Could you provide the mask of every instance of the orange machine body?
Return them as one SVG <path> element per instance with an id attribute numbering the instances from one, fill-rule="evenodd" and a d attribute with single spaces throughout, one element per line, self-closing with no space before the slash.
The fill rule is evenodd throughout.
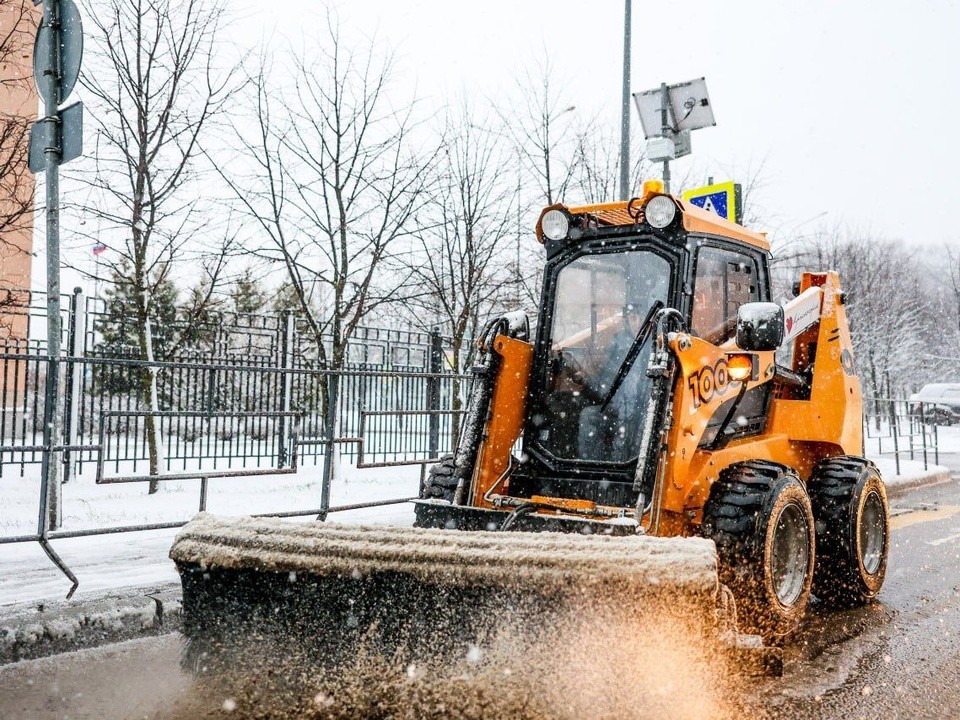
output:
<path id="1" fill-rule="evenodd" d="M 747 391 L 765 383 L 773 383 L 765 427 L 759 434 L 733 440 L 716 450 L 703 442 L 709 423 L 724 402 L 736 396 L 741 383 L 731 380 L 725 370 L 728 354 L 739 352 L 733 340 L 718 346 L 686 333 L 672 333 L 667 341 L 679 364 L 671 401 L 671 423 L 665 426 L 655 488 L 655 512 L 644 520 L 647 531 L 660 535 L 695 535 L 712 485 L 724 468 L 745 460 L 770 460 L 793 468 L 805 482 L 818 461 L 838 454 L 862 455 L 862 402 L 859 382 L 853 368 L 853 350 L 837 273 L 803 273 L 799 291 L 818 286 L 822 292 L 819 320 L 789 342 L 787 349 L 794 372 L 813 368 L 807 398 L 776 378 L 774 351 L 755 353 L 758 373 L 748 383 Z M 490 497 L 508 495 L 511 455 L 524 429 L 533 352 L 532 344 L 498 335 L 493 348 L 501 357 L 488 418 L 472 477 L 470 505 L 489 510 L 498 506 Z M 692 205 L 675 200 L 682 209 L 685 230 L 707 232 L 768 250 L 767 238 Z M 606 519 L 616 515 L 618 508 L 600 507 L 589 501 L 537 496 L 534 500 L 550 507 L 542 512 L 569 512 Z M 634 223 L 626 202 L 570 208 L 571 213 L 589 213 L 598 223 L 616 225 Z"/>

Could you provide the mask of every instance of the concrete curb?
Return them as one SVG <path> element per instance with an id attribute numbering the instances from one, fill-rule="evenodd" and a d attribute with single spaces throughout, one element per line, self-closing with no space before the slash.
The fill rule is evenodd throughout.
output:
<path id="1" fill-rule="evenodd" d="M 922 475 L 903 480 L 902 482 L 892 482 L 886 481 L 886 485 L 887 493 L 889 498 L 899 498 L 918 488 L 949 482 L 953 480 L 950 470 L 941 466 L 936 466 L 936 469 L 932 469 L 928 472 Z"/>
<path id="2" fill-rule="evenodd" d="M 142 588 L 124 588 L 100 595 L 73 600 L 13 605 L 0 608 L 0 665 L 27 659 L 37 658 L 142 637 L 178 631 L 181 626 L 181 591 L 178 583 Z"/>

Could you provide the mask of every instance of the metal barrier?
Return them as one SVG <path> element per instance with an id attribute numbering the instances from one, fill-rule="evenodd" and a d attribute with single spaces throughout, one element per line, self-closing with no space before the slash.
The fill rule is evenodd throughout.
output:
<path id="1" fill-rule="evenodd" d="M 33 346 L 0 354 L 0 364 L 4 369 L 4 398 L 14 398 L 13 407 L 0 406 L 0 477 L 5 467 L 23 468 L 46 457 L 60 465 L 65 483 L 93 462 L 96 484 L 156 483 L 187 479 L 199 479 L 198 511 L 206 510 L 209 478 L 294 475 L 304 460 L 323 464 L 319 504 L 312 509 L 261 513 L 265 516 L 289 517 L 314 515 L 322 521 L 331 513 L 408 502 L 409 496 L 335 506 L 329 504 L 335 451 L 354 460 L 357 469 L 419 465 L 422 480 L 426 465 L 437 461 L 442 453 L 450 451 L 469 377 L 445 372 L 348 369 L 338 373 L 302 363 L 300 368 L 262 362 L 148 362 L 126 358 L 68 356 L 57 364 L 65 376 L 64 435 L 52 447 L 43 445 L 42 428 L 47 419 L 43 401 L 44 380 L 52 361 Z M 65 531 L 52 522 L 46 473 L 41 472 L 37 533 L 0 538 L 0 544 L 37 542 L 72 583 L 69 598 L 80 582 L 49 544 L 51 540 L 180 527 L 186 520 Z M 180 409 L 147 410 L 136 392 L 106 392 L 102 386 L 142 376 L 151 372 L 166 391 L 165 403 Z M 158 472 L 152 472 L 146 419 L 154 420 L 163 457 Z"/>
<path id="2" fill-rule="evenodd" d="M 322 520 L 330 513 L 408 502 L 408 496 L 331 507 L 330 493 L 335 453 L 354 461 L 357 468 L 420 465 L 421 481 L 426 467 L 451 449 L 470 378 L 444 371 L 444 340 L 438 333 L 420 333 L 363 327 L 348 348 L 348 366 L 337 373 L 323 367 L 292 316 L 218 316 L 210 336 L 166 362 L 146 362 L 133 356 L 131 349 L 105 343 L 97 325 L 105 313 L 77 292 L 70 298 L 66 320 L 65 356 L 56 361 L 44 354 L 44 343 L 10 336 L 0 339 L 0 477 L 23 476 L 30 465 L 42 465 L 36 533 L 0 538 L 0 544 L 37 542 L 72 583 L 69 598 L 80 582 L 49 544 L 51 540 L 181 527 L 187 520 L 63 531 L 51 506 L 47 468 L 52 464 L 66 483 L 93 466 L 96 484 L 157 483 L 190 478 L 200 480 L 197 510 L 206 510 L 209 478 L 294 475 L 304 462 L 323 465 L 318 506 L 310 509 L 262 513 L 272 517 L 316 516 Z M 60 372 L 63 396 L 62 436 L 45 445 L 42 430 L 51 418 L 43 394 L 49 372 Z M 34 301 L 25 301 L 13 310 L 20 334 L 30 337 L 30 324 L 41 317 Z M 155 377 L 157 404 L 144 402 L 144 377 Z"/>
<path id="3" fill-rule="evenodd" d="M 337 414 L 341 436 L 356 436 L 365 412 L 368 432 L 384 441 L 377 445 L 367 444 L 368 461 L 388 462 L 437 453 L 439 437 L 456 431 L 450 415 L 428 414 L 404 415 L 402 411 L 454 409 L 462 381 L 446 367 L 444 351 L 449 342 L 439 334 L 377 328 L 358 328 L 347 348 L 347 363 L 334 380 L 337 409 L 328 408 L 328 371 L 318 359 L 318 351 L 294 315 L 249 315 L 218 312 L 191 333 L 192 341 L 164 363 L 147 364 L 139 358 L 139 351 L 116 341 L 129 335 L 128 318 L 118 317 L 102 300 L 87 298 L 77 291 L 64 302 L 65 358 L 61 358 L 65 443 L 72 446 L 91 446 L 103 412 L 112 419 L 107 435 L 123 436 L 111 458 L 115 464 L 146 460 L 142 422 L 130 413 L 146 410 L 183 413 L 162 417 L 161 434 L 175 444 L 164 455 L 167 473 L 194 460 L 227 460 L 255 465 L 275 452 L 264 443 L 230 444 L 231 437 L 267 438 L 273 435 L 273 422 L 250 416 L 245 427 L 220 419 L 218 414 L 299 412 L 306 434 L 322 432 L 328 414 Z M 0 340 L 0 446 L 18 446 L 16 457 L 0 452 L 0 477 L 13 471 L 23 476 L 27 466 L 44 461 L 39 441 L 44 425 L 43 395 L 47 365 L 44 342 L 11 336 Z M 15 292 L 16 305 L 3 307 L 3 316 L 26 337 L 40 333 L 44 310 L 42 293 Z M 71 451 L 63 469 L 67 481 L 93 459 L 89 451 Z M 156 369 L 157 405 L 145 406 L 142 375 L 148 368 Z M 304 448 L 303 462 L 321 462 L 323 446 Z M 360 448 L 348 444 L 341 452 L 353 459 Z M 212 433 L 220 442 L 193 442 Z"/>
<path id="4" fill-rule="evenodd" d="M 908 456 L 910 460 L 922 459 L 924 470 L 928 469 L 930 463 L 939 464 L 938 415 L 935 404 L 883 397 L 864 397 L 863 431 L 866 451 L 893 455 L 897 474 L 901 473 L 901 458 Z"/>

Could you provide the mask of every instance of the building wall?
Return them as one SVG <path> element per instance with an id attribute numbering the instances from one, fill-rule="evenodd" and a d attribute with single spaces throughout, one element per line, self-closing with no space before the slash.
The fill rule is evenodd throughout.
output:
<path id="1" fill-rule="evenodd" d="M 28 317 L 22 306 L 28 299 L 27 292 L 17 293 L 11 289 L 30 289 L 31 283 L 33 240 L 33 205 L 35 182 L 27 167 L 28 126 L 37 117 L 38 101 L 32 70 L 32 54 L 36 25 L 42 14 L 42 7 L 34 7 L 32 0 L 0 0 L 0 352 L 19 352 L 25 349 L 28 332 Z M 22 397 L 26 379 L 26 363 L 8 361 L 0 363 L 0 409 L 6 408 Z"/>

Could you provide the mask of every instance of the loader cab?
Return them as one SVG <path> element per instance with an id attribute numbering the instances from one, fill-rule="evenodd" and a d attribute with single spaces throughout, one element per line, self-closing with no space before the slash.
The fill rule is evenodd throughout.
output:
<path id="1" fill-rule="evenodd" d="M 524 464 L 511 478 L 511 495 L 577 498 L 607 505 L 627 506 L 634 502 L 633 479 L 636 474 L 642 427 L 646 423 L 652 382 L 646 373 L 655 339 L 650 322 L 656 311 L 665 307 L 679 310 L 693 333 L 717 345 L 732 341 L 739 305 L 769 298 L 766 251 L 715 233 L 688 231 L 679 220 L 661 229 L 643 221 L 608 225 L 579 218 L 571 211 L 570 228 L 560 241 L 546 237 L 547 259 L 529 389 L 527 421 L 523 436 Z"/>

